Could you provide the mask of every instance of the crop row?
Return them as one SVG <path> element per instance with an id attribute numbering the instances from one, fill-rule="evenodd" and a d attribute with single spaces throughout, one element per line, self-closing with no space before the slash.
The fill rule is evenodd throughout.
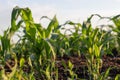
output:
<path id="1" fill-rule="evenodd" d="M 89 78 L 89 80 L 107 80 L 110 68 L 104 73 L 100 73 L 100 67 L 101 69 L 103 63 L 102 58 L 103 55 L 107 55 L 108 54 L 114 56 L 118 54 L 112 54 L 112 49 L 116 49 L 119 54 L 120 52 L 120 15 L 119 15 L 112 17 L 103 17 L 97 14 L 92 15 L 85 21 L 81 24 L 82 23 L 75 23 L 71 21 L 64 22 L 66 23 L 61 25 L 60 25 L 55 15 L 52 19 L 48 19 L 50 18 L 44 16 L 41 19 L 45 18 L 49 20 L 50 20 L 50 22 L 46 29 L 43 25 L 39 23 L 35 23 L 30 9 L 28 8 L 23 8 L 15 7 L 12 12 L 11 19 L 11 27 L 4 31 L 4 34 L 0 36 L 1 45 L 0 46 L 0 79 L 3 80 L 42 80 L 40 79 L 49 80 L 58 80 L 59 78 L 58 72 L 59 74 L 58 68 L 54 65 L 56 65 L 57 61 L 56 62 L 57 57 L 61 57 L 65 55 L 71 56 L 73 55 L 77 55 L 79 56 L 84 55 L 87 61 L 86 62 L 88 70 Z M 100 19 L 107 19 L 111 21 L 115 24 L 113 25 L 107 25 L 108 30 L 105 30 L 96 26 L 96 28 L 93 28 L 91 21 L 91 20 L 94 16 L 98 16 Z M 79 79 L 77 74 L 74 73 L 73 68 L 74 65 L 69 61 L 68 66 L 68 71 L 70 75 L 67 79 L 72 80 Z M 18 35 L 19 39 L 16 43 L 12 43 L 12 38 L 19 30 L 23 30 L 21 33 L 24 35 Z M 115 80 L 119 80 L 120 78 L 119 73 L 115 78 Z M 66 29 L 66 25 L 68 26 L 72 26 L 73 28 Z M 64 33 L 61 31 L 64 30 Z M 103 27 L 107 27 L 105 26 L 103 25 Z M 63 65 L 65 64 L 64 62 Z"/>

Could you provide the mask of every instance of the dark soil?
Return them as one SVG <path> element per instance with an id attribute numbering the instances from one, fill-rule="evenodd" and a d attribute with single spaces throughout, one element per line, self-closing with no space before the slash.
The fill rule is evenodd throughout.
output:
<path id="1" fill-rule="evenodd" d="M 68 71 L 66 71 L 66 68 L 62 65 L 63 61 L 66 65 L 68 65 L 68 61 L 71 61 L 74 66 L 73 71 L 77 74 L 78 78 L 82 79 L 89 80 L 88 71 L 86 63 L 86 60 L 84 56 L 83 55 L 81 56 L 67 56 L 59 57 L 57 58 L 57 62 L 56 66 L 58 67 L 59 73 L 59 80 L 67 80 L 68 75 L 70 78 L 70 75 Z M 120 55 L 116 55 L 116 57 L 111 56 L 107 55 L 109 56 L 104 56 L 102 57 L 103 63 L 102 68 L 100 70 L 101 73 L 105 72 L 109 67 L 111 67 L 109 75 L 113 80 L 117 74 L 120 74 Z"/>
<path id="2" fill-rule="evenodd" d="M 66 78 L 71 77 L 68 71 L 68 61 L 70 61 L 74 66 L 73 70 L 79 79 L 77 80 L 82 79 L 89 80 L 88 68 L 87 67 L 85 55 L 84 57 L 83 55 L 79 56 L 75 55 L 69 56 L 64 55 L 63 57 L 57 57 L 56 62 L 56 66 L 58 69 L 58 74 L 59 80 L 69 80 Z M 103 62 L 102 67 L 100 70 L 101 73 L 105 72 L 110 66 L 111 68 L 109 75 L 112 79 L 110 79 L 110 80 L 114 79 L 117 74 L 120 74 L 120 55 L 112 56 L 106 55 L 108 56 L 104 55 L 102 58 Z M 9 60 L 11 61 L 7 61 L 6 65 L 4 66 L 5 70 L 5 72 L 9 73 L 10 71 L 11 73 L 11 69 L 10 68 L 14 66 L 15 62 L 14 64 L 14 60 Z M 30 70 L 30 66 L 26 66 L 28 65 L 26 62 L 26 65 L 23 69 L 23 71 L 27 72 L 28 74 Z M 67 67 L 63 66 L 63 64 L 67 65 Z M 0 71 L 2 69 L 1 67 Z"/>

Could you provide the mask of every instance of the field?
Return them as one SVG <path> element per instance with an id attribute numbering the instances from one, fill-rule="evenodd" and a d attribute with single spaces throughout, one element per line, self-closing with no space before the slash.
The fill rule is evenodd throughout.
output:
<path id="1" fill-rule="evenodd" d="M 1 40 L 0 47 L 0 80 L 120 80 L 120 15 L 118 15 L 111 17 L 103 17 L 97 14 L 92 15 L 86 20 L 81 24 L 82 23 L 75 23 L 72 21 L 67 21 L 63 24 L 61 24 L 60 25 L 55 15 L 52 20 L 48 16 L 44 16 L 40 19 L 46 19 L 51 20 L 46 29 L 41 23 L 36 23 L 33 18 L 31 10 L 28 8 L 24 8 L 14 7 L 11 16 L 11 27 L 6 30 L 5 30 L 3 35 L 0 35 L 0 42 Z M 93 28 L 91 21 L 94 16 L 98 16 L 100 20 L 105 19 L 107 19 L 113 23 L 113 24 L 104 25 L 100 25 Z M 15 44 L 13 38 L 16 34 L 19 38 L 19 39 Z M 68 29 L 67 30 L 66 26 L 73 26 Z M 103 29 L 107 27 L 107 30 Z M 22 34 L 24 35 L 19 35 Z"/>

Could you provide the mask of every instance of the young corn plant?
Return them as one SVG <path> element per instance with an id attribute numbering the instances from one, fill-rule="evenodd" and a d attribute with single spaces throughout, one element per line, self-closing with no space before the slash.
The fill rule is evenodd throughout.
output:
<path id="1" fill-rule="evenodd" d="M 57 54 L 57 56 L 63 57 L 62 56 L 70 54 L 69 53 L 69 48 L 68 50 L 69 46 L 69 40 L 66 35 L 60 33 L 59 35 L 58 33 L 58 37 L 55 39 L 51 39 L 51 42 L 54 47 L 54 49 Z"/>
<path id="2" fill-rule="evenodd" d="M 80 49 L 79 51 L 80 45 L 80 34 L 81 24 L 79 23 L 75 23 L 71 21 L 68 21 L 68 23 L 67 21 L 65 25 L 69 25 L 74 27 L 70 29 L 66 29 L 65 32 L 70 31 L 71 33 L 71 34 L 67 36 L 69 36 L 68 38 L 69 42 L 68 40 L 69 44 L 69 49 L 68 47 L 69 51 L 69 54 L 72 55 L 79 55 L 80 57 Z M 67 34 L 66 33 L 66 35 L 67 35 Z"/>
<path id="3" fill-rule="evenodd" d="M 59 24 L 56 18 L 56 16 L 53 18 L 48 26 L 48 28 L 46 29 L 41 26 L 41 24 L 35 23 L 32 17 L 32 14 L 30 9 L 28 8 L 23 8 L 15 7 L 12 12 L 11 21 L 11 27 L 9 31 L 9 33 L 5 32 L 4 36 L 0 36 L 2 45 L 1 48 L 2 49 L 1 51 L 2 55 L 5 55 L 10 49 L 10 40 L 11 36 L 15 34 L 20 27 L 23 27 L 24 29 L 24 34 L 23 39 L 20 40 L 15 47 L 18 46 L 20 50 L 22 47 L 22 51 L 12 50 L 18 53 L 15 54 L 22 54 L 22 56 L 16 56 L 20 58 L 18 59 L 21 60 L 21 57 L 26 58 L 25 56 L 28 55 L 26 60 L 29 60 L 29 62 L 32 68 L 35 73 L 35 74 L 39 73 L 37 77 L 40 78 L 42 77 L 48 79 L 52 78 L 51 76 L 53 76 L 52 71 L 53 71 L 55 66 L 54 64 L 56 56 L 55 52 L 50 42 L 49 42 L 52 33 L 57 31 L 58 30 L 57 28 Z M 41 74 L 46 70 L 46 71 L 50 71 L 49 74 L 50 72 L 50 77 L 47 77 L 49 76 Z M 21 76 L 23 72 L 20 69 L 20 71 Z M 19 17 L 20 19 L 20 20 L 18 19 Z M 30 45 L 25 45 L 28 44 Z M 48 67 L 49 65 L 49 69 Z M 16 74 L 18 74 L 17 72 Z"/>
<path id="4" fill-rule="evenodd" d="M 77 79 L 77 76 L 73 70 L 74 66 L 69 60 L 68 65 L 68 70 L 71 77 L 68 79 L 72 80 Z"/>
<path id="5" fill-rule="evenodd" d="M 54 38 L 52 42 L 52 43 L 55 48 L 56 52 L 59 56 L 67 55 L 71 56 L 69 55 L 80 55 L 79 47 L 80 41 L 79 42 L 80 37 L 79 39 L 80 35 L 79 35 L 81 24 L 79 23 L 75 23 L 71 21 L 68 21 L 64 24 L 60 26 L 63 27 L 59 29 L 64 30 L 64 33 L 62 33 L 54 34 L 55 37 Z M 66 29 L 66 25 L 69 25 L 74 27 L 75 28 Z M 71 34 L 67 34 L 68 31 L 72 33 Z"/>
<path id="6" fill-rule="evenodd" d="M 66 64 L 63 60 L 62 65 L 64 66 L 65 70 L 63 70 L 67 73 L 68 71 L 69 75 L 70 76 L 65 77 L 67 78 L 65 79 L 72 80 L 78 79 L 77 75 L 73 70 L 74 66 L 75 65 L 70 62 L 72 61 L 68 61 L 68 64 Z"/>
<path id="7" fill-rule="evenodd" d="M 118 16 L 115 16 L 112 18 L 109 19 L 114 23 L 115 26 L 112 27 L 113 32 L 117 34 L 115 36 L 114 34 L 116 41 L 116 42 L 115 46 L 116 44 L 115 48 L 117 48 L 117 51 L 120 52 L 120 15 L 116 15 Z"/>
<path id="8" fill-rule="evenodd" d="M 98 78 L 98 80 L 110 80 L 112 78 L 109 77 L 110 69 L 112 68 L 108 68 L 105 72 L 101 73 L 101 74 Z"/>
<path id="9" fill-rule="evenodd" d="M 1 64 L 2 70 L 0 72 L 1 73 L 0 77 L 3 79 L 7 80 L 11 79 L 14 75 L 17 67 L 17 61 L 15 53 L 12 51 L 13 45 L 11 42 L 11 37 L 12 39 L 13 34 L 15 31 L 16 30 L 12 31 L 11 27 L 9 30 L 9 28 L 5 31 L 4 32 L 3 36 L 0 36 L 1 45 L 0 46 L 1 50 L 0 51 L 0 55 L 1 57 L 0 58 L 2 63 Z M 14 59 L 15 64 L 14 64 L 13 68 L 9 63 L 8 60 L 11 60 L 9 59 Z M 11 72 L 7 74 L 7 72 L 4 72 L 7 70 L 3 67 L 8 66 L 11 71 Z"/>
<path id="10" fill-rule="evenodd" d="M 84 54 L 87 60 L 88 71 L 90 76 L 90 80 L 97 80 L 100 75 L 100 69 L 102 66 L 102 56 L 104 52 L 105 49 L 107 49 L 106 46 L 108 42 L 112 39 L 110 35 L 110 32 L 103 33 L 105 32 L 101 31 L 100 30 L 99 28 L 93 29 L 91 25 L 91 21 L 90 23 L 92 16 L 93 18 L 93 14 L 90 18 L 89 17 L 86 23 L 84 22 L 82 26 L 82 34 L 81 39 L 82 43 L 81 48 L 81 52 L 83 51 Z"/>

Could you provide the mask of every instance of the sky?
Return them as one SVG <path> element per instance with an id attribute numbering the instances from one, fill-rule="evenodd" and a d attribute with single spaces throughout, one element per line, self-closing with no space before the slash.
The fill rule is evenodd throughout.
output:
<path id="1" fill-rule="evenodd" d="M 47 16 L 51 18 L 55 15 L 56 15 L 60 24 L 63 24 L 65 21 L 70 20 L 74 21 L 75 22 L 82 22 L 82 21 L 87 19 L 91 14 L 100 14 L 101 16 L 105 16 L 107 17 L 116 15 L 120 14 L 120 0 L 0 0 L 0 34 L 9 27 L 10 27 L 11 14 L 12 10 L 15 6 L 24 7 L 22 8 L 29 7 L 31 9 L 33 16 L 33 17 L 36 22 L 40 22 L 40 18 L 43 16 Z"/>

